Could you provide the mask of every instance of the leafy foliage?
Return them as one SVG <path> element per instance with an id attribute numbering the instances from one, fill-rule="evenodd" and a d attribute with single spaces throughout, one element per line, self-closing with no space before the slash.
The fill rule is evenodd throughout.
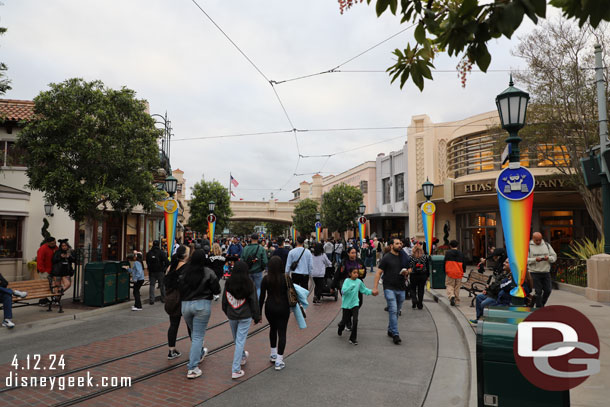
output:
<path id="1" fill-rule="evenodd" d="M 255 231 L 256 222 L 248 221 L 247 222 L 243 221 L 231 221 L 229 227 L 232 235 L 239 236 L 249 236 Z"/>
<path id="2" fill-rule="evenodd" d="M 316 215 L 319 211 L 318 203 L 314 200 L 310 199 L 304 199 L 297 204 L 294 210 L 293 220 L 293 224 L 299 233 L 301 235 L 307 237 L 315 230 Z"/>
<path id="3" fill-rule="evenodd" d="M 192 198 L 189 204 L 190 212 L 189 227 L 198 232 L 207 232 L 208 228 L 207 216 L 210 214 L 208 205 L 210 201 L 215 201 L 215 206 L 214 213 L 216 216 L 216 229 L 219 233 L 228 225 L 230 219 L 233 214 L 230 205 L 230 196 L 227 188 L 217 181 L 206 181 L 202 179 L 191 188 Z"/>
<path id="4" fill-rule="evenodd" d="M 335 231 L 342 233 L 349 229 L 354 227 L 358 213 L 358 208 L 363 200 L 363 194 L 359 188 L 341 183 L 343 184 L 336 185 L 322 196 L 322 225 L 330 231 Z"/>
<path id="5" fill-rule="evenodd" d="M 7 93 L 5 92 L 11 89 L 10 82 L 11 82 L 6 76 L 5 72 L 8 69 L 5 63 L 0 62 L 0 95 Z M 4 27 L 0 27 L 0 36 L 2 36 L 7 30 L 8 29 Z"/>
<path id="6" fill-rule="evenodd" d="M 277 238 L 284 235 L 285 232 L 288 228 L 288 226 L 284 224 L 272 222 L 266 222 L 265 225 L 267 229 L 267 233 L 271 234 L 273 238 Z"/>
<path id="7" fill-rule="evenodd" d="M 601 238 L 594 242 L 587 238 L 580 241 L 573 241 L 569 247 L 569 251 L 563 253 L 565 256 L 572 259 L 583 260 L 587 260 L 595 255 L 604 253 L 604 246 L 605 240 L 603 236 Z"/>
<path id="8" fill-rule="evenodd" d="M 153 175 L 159 168 L 158 130 L 154 126 L 154 121 L 147 112 L 144 101 L 136 99 L 134 91 L 126 88 L 115 90 L 106 88 L 101 81 L 88 82 L 74 77 L 58 84 L 49 84 L 50 90 L 41 92 L 34 100 L 35 118 L 27 124 L 18 136 L 18 147 L 26 152 L 24 158 L 27 166 L 28 188 L 43 191 L 47 201 L 67 211 L 73 219 L 78 221 L 99 216 L 100 210 L 128 211 L 137 205 L 142 205 L 145 210 L 152 210 L 159 195 L 153 184 Z"/>
<path id="9" fill-rule="evenodd" d="M 387 70 L 392 77 L 392 82 L 399 78 L 401 89 L 410 77 L 414 84 L 422 91 L 424 86 L 424 79 L 432 79 L 430 68 L 434 68 L 432 61 L 437 53 L 445 52 L 450 56 L 457 56 L 477 65 L 484 73 L 488 68 L 492 59 L 487 46 L 490 40 L 504 36 L 510 38 L 526 16 L 535 23 L 546 16 L 546 0 L 498 0 L 494 2 L 473 0 L 375 0 L 375 9 L 378 16 L 389 10 L 392 14 L 401 16 L 401 23 L 409 22 L 416 27 L 414 33 L 415 44 L 409 43 L 403 50 L 397 49 L 392 53 L 396 56 L 396 63 Z M 561 9 L 566 17 L 576 19 L 581 27 L 587 22 L 595 28 L 603 20 L 610 21 L 610 8 L 605 1 L 561 0 L 550 0 L 551 5 Z M 362 0 L 338 0 L 341 13 Z M 366 0 L 369 5 L 374 0 Z"/>

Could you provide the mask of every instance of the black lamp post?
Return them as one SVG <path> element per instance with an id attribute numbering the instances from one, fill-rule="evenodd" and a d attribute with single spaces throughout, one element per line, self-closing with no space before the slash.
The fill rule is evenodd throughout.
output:
<path id="1" fill-rule="evenodd" d="M 177 190 L 177 186 L 178 180 L 174 177 L 171 175 L 165 179 L 165 191 L 169 194 L 171 199 L 173 197 Z"/>
<path id="2" fill-rule="evenodd" d="M 358 209 L 360 216 L 363 216 L 365 212 L 366 208 L 366 205 L 363 203 L 361 203 Z"/>
<path id="3" fill-rule="evenodd" d="M 216 205 L 214 201 L 210 201 L 208 205 L 210 213 L 214 214 L 215 205 Z"/>
<path id="4" fill-rule="evenodd" d="M 422 185 L 423 194 L 427 201 L 430 201 L 431 197 L 433 196 L 434 184 L 430 182 L 427 177 L 426 183 L 425 181 Z"/>
<path id="5" fill-rule="evenodd" d="M 45 215 L 49 217 L 53 217 L 54 216 L 53 211 L 53 205 L 50 203 L 45 201 L 44 206 Z"/>
<path id="6" fill-rule="evenodd" d="M 509 164 L 510 168 L 518 168 L 520 164 L 520 157 L 519 144 L 521 139 L 518 135 L 518 131 L 525 126 L 527 106 L 529 99 L 529 94 L 515 87 L 513 81 L 511 74 L 508 88 L 496 96 L 496 103 L 501 122 L 502 128 L 509 132 L 509 137 L 505 140 L 509 145 Z"/>

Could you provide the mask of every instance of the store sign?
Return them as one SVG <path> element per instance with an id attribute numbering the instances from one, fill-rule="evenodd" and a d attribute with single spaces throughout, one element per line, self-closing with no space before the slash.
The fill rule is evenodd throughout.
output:
<path id="1" fill-rule="evenodd" d="M 455 187 L 456 188 L 455 192 L 456 196 L 472 194 L 489 193 L 496 193 L 495 184 L 495 180 L 485 180 L 480 182 L 456 184 Z M 552 190 L 563 190 L 567 187 L 565 179 L 548 178 L 537 178 L 535 181 L 535 188 L 537 191 Z"/>

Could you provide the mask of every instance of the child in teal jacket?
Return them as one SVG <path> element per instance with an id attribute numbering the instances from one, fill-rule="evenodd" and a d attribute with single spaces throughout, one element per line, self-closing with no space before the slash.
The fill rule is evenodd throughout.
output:
<path id="1" fill-rule="evenodd" d="M 358 294 L 359 292 L 366 295 L 373 295 L 372 291 L 365 286 L 362 280 L 359 279 L 358 269 L 353 269 L 350 274 L 348 279 L 345 280 L 342 287 L 342 306 L 343 313 L 341 322 L 338 325 L 338 335 L 341 336 L 346 324 L 351 320 L 351 334 L 349 340 L 351 344 L 358 345 L 357 338 L 358 315 L 359 309 L 359 303 Z"/>

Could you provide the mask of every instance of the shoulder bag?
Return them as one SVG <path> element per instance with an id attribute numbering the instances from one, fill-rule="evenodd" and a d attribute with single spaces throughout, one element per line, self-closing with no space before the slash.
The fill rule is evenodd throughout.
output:
<path id="1" fill-rule="evenodd" d="M 298 265 L 299 262 L 303 255 L 307 249 L 303 248 L 303 250 L 301 254 L 297 260 L 290 265 L 290 269 L 291 271 L 295 271 L 297 269 Z"/>
<path id="2" fill-rule="evenodd" d="M 285 279 L 287 287 L 287 291 L 288 301 L 290 307 L 294 307 L 297 305 L 298 301 L 297 295 L 292 281 L 289 275 L 285 273 Z"/>

